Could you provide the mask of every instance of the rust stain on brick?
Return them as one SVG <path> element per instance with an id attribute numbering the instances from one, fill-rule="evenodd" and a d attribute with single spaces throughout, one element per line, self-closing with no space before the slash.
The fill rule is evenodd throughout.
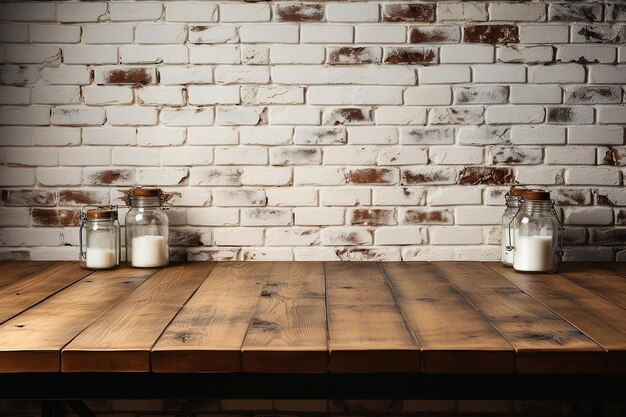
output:
<path id="1" fill-rule="evenodd" d="M 329 64 L 367 64 L 380 62 L 379 59 L 374 49 L 370 47 L 341 47 L 337 48 L 329 48 Z"/>
<path id="2" fill-rule="evenodd" d="M 432 22 L 435 17 L 435 4 L 416 3 L 411 4 L 390 4 L 384 5 L 383 14 L 383 21 L 396 22 L 408 21 L 417 22 Z"/>
<path id="3" fill-rule="evenodd" d="M 34 208 L 32 211 L 32 216 L 33 224 L 37 226 L 78 226 L 80 223 L 80 210 L 54 209 Z"/>
<path id="4" fill-rule="evenodd" d="M 451 219 L 449 211 L 444 210 L 407 210 L 404 219 L 404 223 L 414 224 L 443 223 L 449 223 Z"/>
<path id="5" fill-rule="evenodd" d="M 467 167 L 460 171 L 457 182 L 460 185 L 478 185 L 482 184 L 489 185 L 510 185 L 515 183 L 514 173 L 510 168 L 494 167 Z"/>
<path id="6" fill-rule="evenodd" d="M 487 43 L 491 44 L 506 43 L 515 43 L 519 42 L 518 27 L 513 25 L 473 25 L 464 27 L 463 41 L 471 43 Z"/>
<path id="7" fill-rule="evenodd" d="M 407 170 L 402 171 L 402 183 L 408 185 L 413 184 L 417 184 L 437 182 L 446 181 L 450 179 L 449 176 L 442 172 L 418 172 Z"/>
<path id="8" fill-rule="evenodd" d="M 394 211 L 391 209 L 356 209 L 351 212 L 350 224 L 355 225 L 363 225 L 374 226 L 395 224 L 394 217 Z"/>
<path id="9" fill-rule="evenodd" d="M 203 25 L 199 25 L 197 26 L 192 26 L 190 29 L 191 32 L 201 32 L 206 30 L 210 27 L 209 26 Z"/>
<path id="10" fill-rule="evenodd" d="M 388 48 L 385 52 L 384 62 L 388 64 L 422 64 L 435 63 L 437 60 L 437 54 L 435 50 L 427 48 L 403 47 L 399 47 L 395 48 Z"/>
<path id="11" fill-rule="evenodd" d="M 304 3 L 298 4 L 278 4 L 276 7 L 276 16 L 278 21 L 322 21 L 324 18 L 324 5 L 313 3 L 308 4 Z"/>
<path id="12" fill-rule="evenodd" d="M 602 162 L 602 164 L 607 165 L 615 165 L 613 166 L 619 165 L 619 162 L 621 158 L 621 156 L 619 153 L 615 148 L 609 147 L 604 156 Z"/>
<path id="13" fill-rule="evenodd" d="M 327 119 L 327 121 L 334 125 L 341 125 L 358 124 L 364 122 L 372 122 L 371 113 L 371 109 L 355 108 L 338 108 L 333 110 L 332 110 Z"/>
<path id="14" fill-rule="evenodd" d="M 56 193 L 51 191 L 22 189 L 24 190 L 2 190 L 2 200 L 6 206 L 54 206 L 56 203 L 57 197 Z"/>
<path id="15" fill-rule="evenodd" d="M 387 184 L 391 182 L 393 177 L 393 173 L 390 169 L 382 168 L 364 168 L 360 169 L 354 169 L 349 171 L 347 177 L 348 182 L 354 184 Z"/>
<path id="16" fill-rule="evenodd" d="M 108 185 L 127 180 L 132 174 L 132 171 L 128 170 L 104 170 L 93 174 L 90 178 L 90 183 L 97 184 Z"/>
<path id="17" fill-rule="evenodd" d="M 108 73 L 106 77 L 106 82 L 110 84 L 148 84 L 153 81 L 152 76 L 147 69 L 143 68 L 134 68 L 130 69 L 119 69 L 113 70 Z"/>
<path id="18" fill-rule="evenodd" d="M 96 205 L 105 204 L 108 202 L 102 200 L 101 195 L 94 191 L 76 190 L 63 190 L 59 192 L 59 205 Z"/>
<path id="19" fill-rule="evenodd" d="M 202 233 L 194 230 L 178 229 L 171 229 L 169 235 L 169 241 L 170 245 L 175 246 L 203 246 L 206 242 L 202 242 Z"/>
<path id="20" fill-rule="evenodd" d="M 418 27 L 412 27 L 410 31 L 409 38 L 409 43 L 430 43 L 458 41 L 458 36 L 457 39 L 451 38 L 449 33 L 445 30 L 432 26 L 429 26 L 424 28 Z"/>

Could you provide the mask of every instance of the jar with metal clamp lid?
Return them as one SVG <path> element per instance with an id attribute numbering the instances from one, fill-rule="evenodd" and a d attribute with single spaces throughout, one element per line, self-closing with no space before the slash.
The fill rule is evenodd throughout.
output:
<path id="1" fill-rule="evenodd" d="M 526 189 L 525 187 L 517 186 L 512 186 L 509 191 L 505 195 L 505 200 L 506 208 L 502 218 L 501 255 L 501 262 L 504 266 L 513 267 L 514 253 L 509 236 L 508 229 L 509 224 L 520 207 L 520 202 L 522 194 Z"/>
<path id="2" fill-rule="evenodd" d="M 120 264 L 121 252 L 120 225 L 118 219 L 118 209 L 114 206 L 108 207 L 98 207 L 92 208 L 84 207 L 81 211 L 81 223 L 79 233 L 80 254 L 79 259 L 81 267 L 88 269 L 96 270 L 117 268 Z"/>
<path id="3" fill-rule="evenodd" d="M 168 266 L 169 260 L 168 234 L 169 222 L 163 206 L 162 190 L 158 188 L 147 188 L 137 187 L 130 191 L 128 198 L 131 207 L 126 216 L 125 224 L 126 230 L 126 247 L 127 259 L 133 267 L 147 268 Z"/>
<path id="4" fill-rule="evenodd" d="M 525 272 L 551 273 L 556 272 L 558 259 L 562 254 L 562 228 L 549 192 L 544 190 L 527 190 L 522 194 L 520 207 L 509 225 L 508 231 L 511 237 L 512 247 L 514 251 L 513 267 L 516 271 Z"/>

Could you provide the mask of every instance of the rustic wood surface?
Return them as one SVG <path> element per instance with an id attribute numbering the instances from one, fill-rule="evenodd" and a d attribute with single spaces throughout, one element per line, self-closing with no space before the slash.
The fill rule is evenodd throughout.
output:
<path id="1" fill-rule="evenodd" d="M 182 263 L 159 270 L 123 268 L 113 271 L 87 272 L 71 262 L 7 262 L 0 269 L 0 372 L 269 372 L 323 373 L 419 372 L 436 373 L 626 374 L 626 269 L 617 264 L 564 263 L 557 274 L 521 274 L 495 263 L 465 262 L 324 263 L 308 262 Z"/>

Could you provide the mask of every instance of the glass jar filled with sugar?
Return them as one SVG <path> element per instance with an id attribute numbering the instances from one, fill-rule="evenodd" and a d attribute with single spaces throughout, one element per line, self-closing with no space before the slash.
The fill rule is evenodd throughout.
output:
<path id="1" fill-rule="evenodd" d="M 551 273 L 556 272 L 558 259 L 562 254 L 562 240 L 561 225 L 554 206 L 554 202 L 550 198 L 550 192 L 543 190 L 527 190 L 522 193 L 520 207 L 509 227 L 512 238 L 512 244 L 514 253 L 513 260 L 513 267 L 516 271 L 525 272 Z"/>
<path id="2" fill-rule="evenodd" d="M 114 206 L 108 207 L 100 207 L 92 208 L 84 207 L 81 211 L 81 224 L 79 234 L 80 255 L 79 259 L 81 267 L 92 270 L 111 269 L 119 266 L 121 257 L 120 226 L 118 219 L 118 209 Z"/>
<path id="3" fill-rule="evenodd" d="M 169 224 L 168 218 L 164 210 L 162 196 L 162 190 L 157 188 L 146 188 L 138 187 L 131 190 L 128 196 L 129 203 L 131 207 L 126 216 L 125 224 L 126 230 L 126 247 L 127 259 L 132 267 L 146 268 L 167 266 L 169 262 L 168 230 Z"/>
<path id="4" fill-rule="evenodd" d="M 504 266 L 513 267 L 514 251 L 512 244 L 512 236 L 515 232 L 515 230 L 509 228 L 514 217 L 520 207 L 522 194 L 526 189 L 525 187 L 517 186 L 512 186 L 509 191 L 505 195 L 505 200 L 506 208 L 502 220 L 501 252 L 501 262 Z"/>

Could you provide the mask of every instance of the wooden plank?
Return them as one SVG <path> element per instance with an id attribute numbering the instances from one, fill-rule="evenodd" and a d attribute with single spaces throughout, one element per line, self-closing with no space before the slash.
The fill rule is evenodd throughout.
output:
<path id="1" fill-rule="evenodd" d="M 598 294 L 624 308 L 626 308 L 626 278 L 618 273 L 604 268 L 600 265 L 596 263 L 574 262 L 570 263 L 563 263 L 559 265 L 558 273 L 573 282 L 585 288 Z"/>
<path id="2" fill-rule="evenodd" d="M 0 372 L 53 372 L 60 371 L 60 354 L 63 347 L 105 311 L 139 285 L 150 275 L 151 271 L 127 268 L 117 270 L 96 272 L 54 295 L 0 326 Z"/>
<path id="3" fill-rule="evenodd" d="M 625 277 L 626 277 L 626 262 L 612 262 L 608 263 L 600 263 L 599 265 L 605 268 L 613 271 Z"/>
<path id="4" fill-rule="evenodd" d="M 207 278 L 166 329 L 153 348 L 151 353 L 152 371 L 158 372 L 241 372 L 241 349 L 245 336 L 262 288 L 265 284 L 266 278 L 273 265 L 269 262 L 243 262 L 237 263 L 226 262 L 218 263 Z"/>
<path id="5" fill-rule="evenodd" d="M 305 373 L 326 373 L 328 368 L 327 323 L 326 318 L 324 268 L 322 262 L 281 262 L 274 264 L 268 275 L 267 281 L 260 294 L 260 298 L 253 316 L 242 347 L 242 367 L 244 372 Z"/>
<path id="6" fill-rule="evenodd" d="M 390 262 L 382 264 L 387 279 L 402 310 L 421 348 L 422 372 L 431 373 L 515 373 L 515 352 L 512 347 L 479 312 L 460 295 L 453 286 L 429 264 L 425 262 Z"/>
<path id="7" fill-rule="evenodd" d="M 0 288 L 0 323 L 4 322 L 24 311 L 48 297 L 64 288 L 89 275 L 92 272 L 80 268 L 78 262 L 59 262 L 51 265 L 31 274 L 24 278 Z"/>
<path id="8" fill-rule="evenodd" d="M 0 266 L 0 289 L 5 286 L 16 282 L 21 279 L 38 271 L 52 264 L 51 262 L 29 261 L 21 261 L 17 262 L 5 262 L 5 264 Z"/>
<path id="9" fill-rule="evenodd" d="M 150 350 L 165 328 L 211 271 L 215 263 L 203 262 L 192 262 L 172 266 L 158 271 L 134 291 L 100 317 L 62 350 L 62 371 L 67 372 L 150 372 Z"/>
<path id="10" fill-rule="evenodd" d="M 477 262 L 435 262 L 434 265 L 459 291 L 469 301 L 488 319 L 516 350 L 516 373 L 605 373 L 606 352 L 599 346 L 580 331 L 485 265 Z"/>
<path id="11" fill-rule="evenodd" d="M 527 274 L 516 272 L 497 263 L 489 263 L 489 267 L 583 332 L 607 351 L 607 373 L 626 374 L 626 312 L 621 307 L 557 274 Z"/>
<path id="12" fill-rule="evenodd" d="M 329 342 L 329 372 L 348 372 L 353 373 L 376 372 L 420 372 L 420 353 L 418 345 L 404 321 L 401 311 L 394 298 L 381 270 L 376 263 L 360 262 L 332 262 L 326 264 L 326 289 Z"/>

